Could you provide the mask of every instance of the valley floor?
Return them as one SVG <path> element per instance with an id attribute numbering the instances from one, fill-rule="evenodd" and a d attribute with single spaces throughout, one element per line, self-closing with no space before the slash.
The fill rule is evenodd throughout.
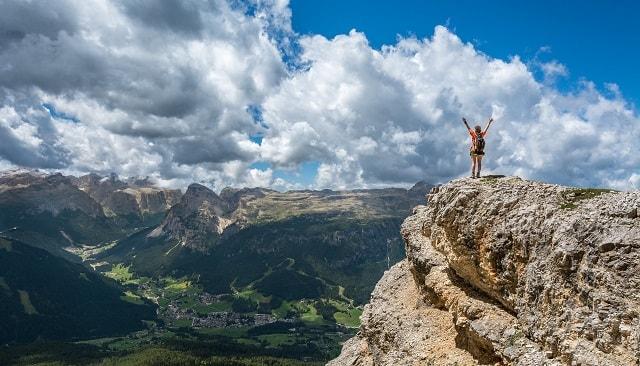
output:
<path id="1" fill-rule="evenodd" d="M 350 301 L 330 299 L 304 300 L 283 300 L 264 295 L 248 286 L 238 289 L 234 288 L 234 293 L 213 295 L 204 291 L 194 278 L 174 278 L 169 276 L 158 278 L 138 277 L 126 266 L 118 264 L 102 274 L 117 281 L 127 289 L 122 296 L 124 300 L 134 303 L 150 301 L 158 305 L 158 322 L 146 322 L 147 329 L 119 337 L 102 338 L 69 342 L 46 342 L 0 347 L 0 365 L 147 365 L 159 362 L 163 365 L 320 365 L 339 354 L 341 342 L 356 334 L 361 309 L 352 305 Z"/>

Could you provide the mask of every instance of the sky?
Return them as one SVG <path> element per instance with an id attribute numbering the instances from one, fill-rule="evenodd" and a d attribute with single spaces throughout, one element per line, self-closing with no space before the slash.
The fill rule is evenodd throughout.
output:
<path id="1" fill-rule="evenodd" d="M 0 169 L 27 168 L 78 174 L 90 173 L 148 176 L 162 186 L 181 187 L 197 181 L 218 190 L 226 186 L 263 186 L 277 189 L 328 188 L 340 189 L 409 186 L 420 180 L 437 183 L 469 175 L 468 138 L 460 119 L 464 116 L 475 124 L 495 118 L 487 139 L 484 173 L 504 174 L 568 185 L 636 189 L 640 187 L 639 163 L 640 119 L 636 105 L 640 99 L 639 32 L 633 25 L 640 6 L 636 1 L 529 2 L 413 1 L 211 0 L 207 1 L 95 0 L 54 0 L 46 3 L 0 0 Z"/>
<path id="2" fill-rule="evenodd" d="M 625 98 L 637 106 L 640 99 L 640 71 L 637 66 L 640 55 L 640 50 L 632 45 L 640 44 L 640 32 L 636 27 L 637 16 L 640 12 L 640 2 L 633 0 L 609 1 L 505 1 L 494 1 L 482 2 L 470 0 L 436 1 L 413 0 L 381 1 L 349 0 L 292 0 L 291 5 L 293 12 L 292 24 L 295 30 L 302 34 L 321 34 L 327 37 L 347 33 L 354 28 L 365 33 L 372 47 L 379 48 L 383 45 L 394 44 L 399 36 L 431 37 L 435 25 L 445 25 L 466 42 L 471 42 L 480 51 L 496 58 L 507 59 L 516 55 L 529 62 L 559 60 L 567 69 L 567 80 L 574 84 L 582 78 L 592 81 L 602 88 L 605 83 L 616 83 L 624 94 Z M 568 88 L 570 83 L 564 83 L 563 87 Z"/>

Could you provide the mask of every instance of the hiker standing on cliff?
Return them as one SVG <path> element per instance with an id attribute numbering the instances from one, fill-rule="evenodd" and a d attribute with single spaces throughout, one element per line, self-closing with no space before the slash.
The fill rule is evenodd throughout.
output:
<path id="1" fill-rule="evenodd" d="M 482 131 L 481 126 L 477 125 L 472 130 L 469 126 L 464 116 L 462 119 L 471 137 L 470 155 L 472 162 L 471 174 L 471 178 L 480 178 L 481 165 L 482 159 L 484 155 L 485 141 L 485 137 L 490 126 L 493 121 L 493 118 L 490 118 L 486 127 L 484 131 Z"/>

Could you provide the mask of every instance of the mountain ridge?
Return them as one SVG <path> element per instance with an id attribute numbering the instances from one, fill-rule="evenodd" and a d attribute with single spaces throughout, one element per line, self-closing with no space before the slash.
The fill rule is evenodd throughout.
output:
<path id="1" fill-rule="evenodd" d="M 229 291 L 231 287 L 205 274 L 210 272 L 226 278 L 224 274 L 209 269 L 214 262 L 219 266 L 235 266 L 231 273 L 236 273 L 238 266 L 252 268 L 239 275 L 237 285 L 246 285 L 260 278 L 263 272 L 283 261 L 294 259 L 296 269 L 287 275 L 298 279 L 297 271 L 310 276 L 310 281 L 320 270 L 326 278 L 336 280 L 328 267 L 340 268 L 339 273 L 350 272 L 349 281 L 364 275 L 359 271 L 372 271 L 364 268 L 375 263 L 376 272 L 383 266 L 384 250 L 389 254 L 386 262 L 397 261 L 402 255 L 399 238 L 397 234 L 401 220 L 420 199 L 405 189 L 338 191 L 296 191 L 280 192 L 257 188 L 236 190 L 226 189 L 219 195 L 200 184 L 191 184 L 179 203 L 171 208 L 160 226 L 147 229 L 124 240 L 95 257 L 95 261 L 119 262 L 133 264 L 133 269 L 147 275 L 156 275 L 177 270 L 182 274 L 188 274 L 190 269 L 200 268 L 199 277 L 212 292 Z M 365 280 L 361 286 L 350 282 L 345 292 L 361 301 L 364 292 L 370 291 L 370 280 Z M 218 259 L 229 258 L 218 264 Z"/>
<path id="2" fill-rule="evenodd" d="M 337 340 L 346 337 L 358 323 L 361 307 L 382 272 L 404 256 L 399 232 L 401 221 L 426 194 L 427 184 L 419 183 L 411 190 L 399 188 L 344 190 L 301 190 L 281 192 L 264 188 L 224 188 L 219 194 L 196 182 L 177 197 L 143 179 L 121 179 L 116 176 L 101 177 L 95 174 L 77 177 L 23 171 L 0 175 L 0 198 L 19 203 L 11 213 L 0 204 L 0 232 L 14 240 L 23 240 L 28 246 L 39 247 L 64 260 L 77 262 L 82 270 L 114 279 L 127 291 L 125 297 L 132 302 L 151 301 L 158 306 L 155 325 L 144 331 L 153 343 L 156 330 L 167 334 L 184 327 L 197 332 L 221 326 L 225 334 L 234 334 L 232 327 L 242 324 L 256 327 L 265 326 L 270 337 L 280 337 L 281 332 L 291 333 L 290 329 L 304 329 L 304 339 L 314 340 L 311 345 L 296 341 L 278 346 L 299 355 L 303 354 L 326 360 L 336 354 Z M 156 211 L 150 215 L 141 214 L 148 206 L 136 195 L 148 192 Z M 248 347 L 226 336 L 219 341 L 233 343 L 239 350 Z M 248 332 L 251 342 L 263 341 L 252 332 Z M 62 193 L 47 201 L 58 186 Z M 38 209 L 46 202 L 48 210 Z M 0 268 L 0 278 L 7 274 Z M 75 207 L 84 201 L 86 207 Z M 75 336 L 88 336 L 80 331 Z M 35 217 L 29 212 L 41 212 Z"/>

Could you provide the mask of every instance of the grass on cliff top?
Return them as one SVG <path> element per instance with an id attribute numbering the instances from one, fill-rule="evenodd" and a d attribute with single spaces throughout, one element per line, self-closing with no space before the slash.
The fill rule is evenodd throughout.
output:
<path id="1" fill-rule="evenodd" d="M 570 189 L 563 193 L 564 202 L 560 206 L 561 209 L 575 209 L 580 201 L 594 198 L 602 194 L 616 191 L 610 189 L 596 188 L 573 188 L 575 189 Z"/>
<path id="2" fill-rule="evenodd" d="M 605 188 L 571 188 L 562 193 L 563 201 L 560 206 L 561 209 L 575 209 L 578 205 L 580 201 L 591 199 L 605 193 L 618 192 L 614 190 Z M 488 175 L 481 177 L 481 182 L 491 185 L 497 184 L 498 180 L 504 177 L 503 175 Z"/>
<path id="3" fill-rule="evenodd" d="M 501 178 L 505 178 L 505 175 L 484 175 L 486 176 L 481 176 L 480 179 L 481 182 L 484 183 L 491 185 L 495 185 L 498 181 Z"/>

